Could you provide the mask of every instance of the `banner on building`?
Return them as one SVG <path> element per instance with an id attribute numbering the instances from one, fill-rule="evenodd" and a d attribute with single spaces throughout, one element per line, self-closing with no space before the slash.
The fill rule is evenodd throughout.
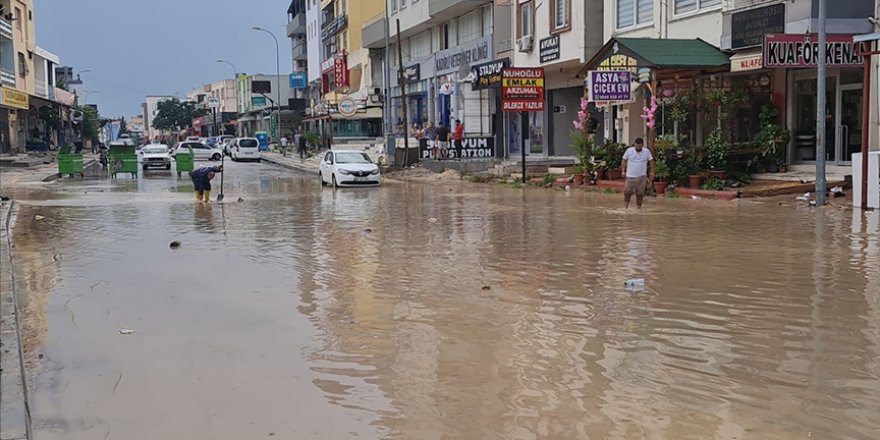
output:
<path id="1" fill-rule="evenodd" d="M 26 110 L 29 110 L 29 95 L 13 89 L 3 87 L 0 96 L 0 104 L 8 107 Z"/>
<path id="2" fill-rule="evenodd" d="M 544 111 L 544 68 L 519 68 L 509 67 L 502 70 L 502 111 L 507 112 L 534 111 Z"/>
<path id="3" fill-rule="evenodd" d="M 560 35 L 554 35 L 540 40 L 539 45 L 539 59 L 541 64 L 561 59 L 560 58 Z"/>
<path id="4" fill-rule="evenodd" d="M 404 77 L 406 84 L 410 84 L 415 83 L 421 80 L 421 64 L 417 63 L 404 68 Z"/>
<path id="5" fill-rule="evenodd" d="M 749 47 L 758 47 L 763 43 L 764 35 L 781 33 L 785 32 L 785 2 L 768 6 L 736 12 L 731 15 L 731 49 L 739 49 Z"/>
<path id="6" fill-rule="evenodd" d="M 444 50 L 439 51 L 434 54 L 434 71 L 435 76 L 445 75 L 459 71 L 464 66 L 469 67 L 473 65 L 487 61 L 494 57 L 494 47 L 492 44 L 492 35 L 475 40 Z"/>
<path id="7" fill-rule="evenodd" d="M 497 60 L 473 66 L 472 72 L 475 79 L 472 83 L 472 90 L 497 89 L 501 88 L 502 82 L 502 70 L 510 65 L 509 57 L 503 59 Z"/>
<path id="8" fill-rule="evenodd" d="M 344 51 L 335 56 L 335 73 L 334 71 L 335 79 L 335 84 L 337 88 L 342 87 L 348 87 L 350 84 L 350 75 L 347 63 L 347 55 Z"/>
<path id="9" fill-rule="evenodd" d="M 817 35 L 781 34 L 771 34 L 765 36 L 763 51 L 763 64 L 765 68 L 802 68 L 815 67 L 820 54 Z M 863 58 L 857 54 L 863 50 L 863 43 L 853 43 L 853 35 L 828 35 L 824 52 L 827 67 L 863 67 Z"/>
<path id="10" fill-rule="evenodd" d="M 495 157 L 495 146 L 493 137 L 464 137 L 462 140 L 461 159 L 486 159 Z M 421 160 L 433 159 L 432 147 L 427 139 L 421 139 L 419 142 L 419 156 Z M 458 152 L 451 141 L 448 148 L 448 156 L 451 160 L 457 158 Z"/>

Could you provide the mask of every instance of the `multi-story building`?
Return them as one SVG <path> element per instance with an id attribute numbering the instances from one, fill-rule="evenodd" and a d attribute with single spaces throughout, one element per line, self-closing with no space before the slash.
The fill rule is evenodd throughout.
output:
<path id="1" fill-rule="evenodd" d="M 323 97 L 322 92 L 322 86 L 321 63 L 323 59 L 322 54 L 321 29 L 321 9 L 319 0 L 306 0 L 306 44 L 307 66 L 307 75 L 308 87 L 306 95 L 308 102 L 308 107 L 307 114 L 311 115 L 316 104 L 320 103 Z"/>
<path id="2" fill-rule="evenodd" d="M 0 152 L 23 151 L 27 142 L 28 130 L 28 113 L 31 108 L 30 96 L 35 94 L 36 86 L 33 54 L 36 50 L 36 44 L 32 5 L 32 0 L 1 0 L 0 7 L 3 13 L 0 19 L 0 85 L 2 89 L 0 96 Z"/>
<path id="3" fill-rule="evenodd" d="M 407 119 L 410 125 L 443 124 L 450 129 L 457 118 L 462 121 L 466 137 L 492 138 L 497 156 L 503 156 L 503 121 L 500 102 L 500 67 L 511 65 L 512 45 L 511 6 L 509 2 L 462 0 L 433 1 L 415 0 L 387 0 L 388 18 L 378 17 L 362 26 L 363 45 L 372 50 L 377 85 L 385 83 L 381 77 L 383 63 L 392 73 L 386 88 L 391 98 L 391 108 L 386 110 L 393 126 L 401 132 L 403 120 L 403 103 L 400 77 L 402 77 L 407 97 Z M 384 58 L 386 24 L 390 38 L 389 60 Z"/>
<path id="4" fill-rule="evenodd" d="M 606 17 L 604 12 L 609 7 L 601 1 L 553 0 L 512 0 L 514 11 L 513 65 L 517 67 L 543 67 L 545 71 L 545 113 L 533 112 L 508 118 L 507 128 L 512 134 L 507 145 L 509 156 L 516 157 L 521 146 L 525 144 L 526 154 L 534 156 L 573 156 L 569 134 L 580 105 L 580 99 L 583 95 L 583 79 L 578 77 L 578 73 L 584 64 L 594 56 L 604 43 L 603 34 Z"/>
<path id="5" fill-rule="evenodd" d="M 300 79 L 307 79 L 308 75 L 308 41 L 307 36 L 308 32 L 307 19 L 307 3 L 313 0 L 292 0 L 287 11 L 288 15 L 287 34 L 291 43 L 291 59 L 292 65 L 291 86 L 299 86 Z M 295 88 L 295 95 L 299 98 L 304 98 L 306 94 L 306 87 Z"/>
<path id="6" fill-rule="evenodd" d="M 382 136 L 382 112 L 376 89 L 382 83 L 375 81 L 374 70 L 379 70 L 372 63 L 368 50 L 362 43 L 361 29 L 364 22 L 384 14 L 382 0 L 322 0 L 320 4 L 320 28 L 319 35 L 321 59 L 320 64 L 321 86 L 321 99 L 312 108 L 307 123 L 307 128 L 320 130 L 336 139 L 347 138 L 374 138 Z M 344 115 L 337 110 L 340 103 L 348 107 Z M 332 119 L 332 134 L 330 129 Z"/>
<path id="7" fill-rule="evenodd" d="M 223 113 L 237 113 L 239 106 L 237 92 L 237 81 L 233 79 L 228 79 L 206 84 L 191 91 L 187 94 L 187 100 L 194 102 L 198 105 L 207 106 L 207 102 L 208 98 L 215 98 L 219 100 L 219 106 L 216 111 Z"/>
<path id="8" fill-rule="evenodd" d="M 161 102 L 175 99 L 175 96 L 157 95 L 149 95 L 151 96 L 146 96 L 145 101 L 142 105 L 143 110 L 144 132 L 145 137 L 151 140 L 157 139 L 171 133 L 164 132 L 153 127 L 153 120 L 158 112 L 158 104 Z"/>
<path id="9" fill-rule="evenodd" d="M 275 130 L 273 126 L 274 122 L 273 111 L 276 105 L 276 91 L 280 92 L 281 99 L 285 101 L 284 106 L 293 95 L 288 76 L 265 75 L 261 74 L 250 75 L 240 74 L 238 80 L 238 89 L 240 96 L 238 108 L 238 135 L 243 136 L 252 136 L 257 132 L 264 131 L 274 137 Z M 281 112 L 281 120 L 280 131 L 281 135 L 286 135 L 295 128 L 295 119 L 291 111 Z M 254 91 L 254 84 L 268 86 L 268 92 Z"/>

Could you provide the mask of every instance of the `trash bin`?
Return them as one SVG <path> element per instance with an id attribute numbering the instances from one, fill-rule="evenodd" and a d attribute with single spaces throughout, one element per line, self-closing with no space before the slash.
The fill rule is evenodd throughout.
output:
<path id="1" fill-rule="evenodd" d="M 176 164 L 175 166 L 178 177 L 182 177 L 181 176 L 183 172 L 192 172 L 194 169 L 194 154 L 191 147 L 188 149 L 190 153 L 180 153 L 176 154 L 175 159 Z"/>
<path id="2" fill-rule="evenodd" d="M 57 157 L 59 178 L 69 174 L 72 178 L 75 174 L 79 174 L 81 178 L 84 176 L 83 171 L 83 158 L 82 154 L 72 154 L 69 147 L 64 147 L 59 150 Z"/>
<path id="3" fill-rule="evenodd" d="M 138 161 L 135 146 L 120 142 L 112 142 L 109 147 L 109 170 L 112 178 L 116 178 L 118 174 L 130 174 L 133 178 L 137 178 L 138 172 Z"/>

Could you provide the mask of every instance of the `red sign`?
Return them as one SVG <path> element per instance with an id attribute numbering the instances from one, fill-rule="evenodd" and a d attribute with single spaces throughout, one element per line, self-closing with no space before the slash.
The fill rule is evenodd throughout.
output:
<path id="1" fill-rule="evenodd" d="M 346 87 L 350 85 L 350 81 L 349 72 L 347 64 L 347 56 L 345 52 L 343 52 L 336 55 L 335 60 L 335 79 L 336 87 Z"/>
<path id="2" fill-rule="evenodd" d="M 502 111 L 507 112 L 536 111 L 544 111 L 544 68 L 517 68 L 507 67 L 502 70 Z"/>
<path id="3" fill-rule="evenodd" d="M 765 68 L 793 68 L 816 67 L 820 54 L 817 35 L 779 34 L 769 34 L 765 36 L 763 51 L 763 64 Z M 863 58 L 857 54 L 863 49 L 862 44 L 855 44 L 851 35 L 828 35 L 824 52 L 826 65 L 830 67 L 863 67 Z"/>

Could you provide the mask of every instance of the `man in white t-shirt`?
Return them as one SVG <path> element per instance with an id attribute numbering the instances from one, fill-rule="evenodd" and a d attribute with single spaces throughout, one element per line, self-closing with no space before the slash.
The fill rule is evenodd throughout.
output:
<path id="1" fill-rule="evenodd" d="M 653 181 L 654 175 L 654 158 L 650 150 L 644 148 L 644 142 L 642 138 L 636 138 L 634 146 L 627 148 L 622 159 L 621 168 L 626 180 L 624 192 L 625 202 L 625 207 L 628 208 L 633 192 L 636 196 L 637 207 L 641 208 L 648 185 Z"/>

